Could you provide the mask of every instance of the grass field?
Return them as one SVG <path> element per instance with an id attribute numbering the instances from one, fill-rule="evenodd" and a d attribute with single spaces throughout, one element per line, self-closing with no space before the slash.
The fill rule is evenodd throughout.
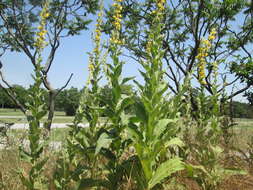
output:
<path id="1" fill-rule="evenodd" d="M 16 109 L 12 109 L 4 108 L 6 109 L 0 108 L 0 116 L 24 116 L 24 114 L 18 109 L 14 110 Z M 65 116 L 65 113 L 62 111 L 55 111 L 55 116 Z"/>
<path id="2" fill-rule="evenodd" d="M 20 110 L 8 109 L 0 109 L 0 124 L 3 123 L 27 123 L 27 121 L 24 115 Z M 64 112 L 60 111 L 56 111 L 53 119 L 53 123 L 72 123 L 74 118 L 73 116 L 66 116 Z M 46 121 L 46 117 L 42 119 L 42 121 Z M 104 118 L 100 118 L 101 121 L 105 120 Z"/>
<path id="3" fill-rule="evenodd" d="M 246 144 L 253 134 L 253 119 L 241 118 L 235 118 L 234 121 L 236 124 L 231 129 L 235 135 L 235 139 L 236 139 L 241 143 L 237 143 L 238 146 L 242 148 L 245 147 Z M 26 123 L 27 121 L 23 114 L 20 110 L 8 109 L 0 109 L 0 124 L 3 123 Z M 63 141 L 67 135 L 69 128 L 64 128 L 66 129 L 53 129 L 51 130 L 50 141 Z M 69 116 L 65 116 L 64 112 L 57 111 L 55 114 L 54 118 L 53 123 L 72 123 L 73 121 L 74 117 Z M 13 129 L 11 130 L 10 130 L 8 135 L 11 137 L 20 138 L 28 135 L 26 133 L 24 130 L 19 130 Z M 102 121 L 105 118 L 101 118 Z M 46 118 L 43 119 L 46 120 Z"/>
<path id="4" fill-rule="evenodd" d="M 0 123 L 27 123 L 27 121 L 25 117 L 20 118 L 20 117 L 15 118 L 14 116 L 14 118 L 12 117 L 10 118 L 6 117 L 4 118 L 0 118 Z M 63 117 L 64 116 L 59 117 L 55 116 L 53 120 L 53 123 L 71 123 L 73 121 L 74 117 L 67 116 Z M 45 118 L 41 121 L 45 121 L 47 119 Z"/>
<path id="5" fill-rule="evenodd" d="M 26 123 L 27 121 L 24 115 L 20 110 L 10 109 L 0 109 L 0 123 Z M 60 111 L 56 111 L 55 114 L 53 121 L 55 123 L 71 123 L 73 121 L 74 117 L 68 116 L 66 116 L 64 112 Z M 46 119 L 47 118 L 44 118 L 44 122 Z"/>
<path id="6" fill-rule="evenodd" d="M 233 132 L 232 138 L 230 146 L 236 149 L 231 149 L 229 153 L 224 154 L 224 162 L 229 163 L 233 166 L 244 169 L 250 173 L 244 176 L 240 175 L 229 178 L 224 181 L 219 190 L 249 190 L 253 189 L 253 177 L 250 172 L 252 167 L 250 158 L 251 154 L 247 154 L 252 148 L 250 139 L 253 135 L 253 119 L 245 119 L 237 118 L 234 120 L 236 124 L 231 128 L 231 132 Z M 19 168 L 24 168 L 27 166 L 20 159 L 18 151 L 18 147 L 28 141 L 28 130 L 12 129 L 7 132 L 9 139 L 8 148 L 0 148 L 0 190 L 1 188 L 1 177 L 2 179 L 2 184 L 11 189 L 24 189 L 19 179 L 17 172 Z M 51 179 L 51 176 L 54 171 L 56 165 L 55 161 L 58 157 L 62 148 L 66 146 L 68 134 L 70 129 L 68 128 L 60 128 L 56 129 L 52 129 L 50 133 L 48 144 L 52 146 L 52 144 L 55 145 L 53 149 L 49 149 L 45 152 L 50 159 L 46 166 L 45 175 Z M 6 110 L 0 109 L 0 123 L 7 122 L 23 123 L 26 121 L 21 112 L 10 109 Z M 53 122 L 58 123 L 70 123 L 73 121 L 73 117 L 64 116 L 64 112 L 57 112 Z M 186 183 L 188 188 L 191 190 L 201 190 L 191 181 L 183 181 L 187 178 L 175 178 L 176 180 Z M 180 190 L 177 188 L 171 188 L 168 190 Z"/>
<path id="7" fill-rule="evenodd" d="M 235 133 L 234 140 L 236 141 L 241 143 L 236 143 L 237 147 L 244 148 L 249 140 L 253 135 L 253 119 L 241 118 L 235 118 L 234 121 L 236 124 L 231 129 L 234 135 Z M 27 121 L 23 114 L 20 110 L 8 109 L 0 109 L 0 124 L 3 123 L 27 123 Z M 51 130 L 50 141 L 64 141 L 64 140 L 67 135 L 69 129 L 67 128 L 65 129 L 53 129 Z M 74 117 L 69 116 L 65 116 L 65 112 L 56 111 L 54 116 L 53 123 L 72 123 L 74 118 Z M 16 130 L 12 129 L 14 130 L 10 130 L 8 135 L 11 137 L 15 137 L 17 139 L 23 138 L 23 137 L 27 136 L 26 131 L 24 130 Z M 105 118 L 101 118 L 102 121 Z M 44 118 L 45 122 L 46 118 Z"/>

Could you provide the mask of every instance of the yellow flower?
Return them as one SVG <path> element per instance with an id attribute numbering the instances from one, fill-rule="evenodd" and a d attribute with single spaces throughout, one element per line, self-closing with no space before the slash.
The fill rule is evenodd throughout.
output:
<path id="1" fill-rule="evenodd" d="M 209 37 L 208 35 L 208 39 L 202 39 L 200 43 L 200 47 L 198 49 L 198 55 L 196 57 L 199 63 L 198 62 L 199 67 L 198 65 L 199 82 L 203 85 L 206 85 L 205 76 L 206 78 L 205 71 L 205 67 L 207 63 L 206 62 L 205 58 L 208 57 L 208 53 L 210 50 L 212 45 L 211 42 L 215 39 L 217 31 L 213 28 L 211 31 Z"/>
<path id="2" fill-rule="evenodd" d="M 165 10 L 165 6 L 166 0 L 156 0 L 156 10 L 154 10 L 153 9 L 152 14 L 160 16 L 163 11 Z"/>
<path id="3" fill-rule="evenodd" d="M 95 37 L 94 41 L 95 43 L 95 47 L 93 51 L 98 57 L 99 52 L 101 37 L 101 32 L 102 18 L 103 14 L 102 13 L 102 8 L 101 10 L 98 14 L 97 22 L 95 26 L 96 26 L 95 33 Z"/>
<path id="4" fill-rule="evenodd" d="M 148 41 L 146 45 L 146 51 L 149 55 L 151 53 L 151 49 L 152 43 L 151 41 Z"/>
<path id="5" fill-rule="evenodd" d="M 40 25 L 37 27 L 39 31 L 36 34 L 35 47 L 39 50 L 37 51 L 42 51 L 45 47 L 48 44 L 45 41 L 46 37 L 45 37 L 47 33 L 47 32 L 46 28 L 45 30 L 46 20 L 49 16 L 48 8 L 49 4 L 48 6 L 48 1 L 46 1 L 46 3 L 44 5 L 40 14 Z"/>
<path id="6" fill-rule="evenodd" d="M 95 67 L 94 66 L 93 64 L 89 64 L 88 68 L 90 72 L 93 72 Z"/>
<path id="7" fill-rule="evenodd" d="M 102 34 L 101 30 L 101 26 L 103 22 L 102 20 L 103 16 L 103 8 L 101 5 L 100 10 L 100 11 L 97 16 L 97 22 L 95 25 L 95 36 L 93 40 L 95 45 L 94 49 L 92 54 L 90 54 L 89 59 L 89 63 L 88 67 L 89 73 L 87 84 L 88 86 L 94 78 L 97 72 L 99 72 L 99 68 L 100 66 L 99 62 L 100 56 L 100 52 L 101 34 Z"/>
<path id="8" fill-rule="evenodd" d="M 157 2 L 157 7 L 159 11 L 163 11 L 165 9 L 164 5 L 165 5 L 166 0 L 157 0 L 156 4 Z"/>
<path id="9" fill-rule="evenodd" d="M 110 41 L 110 43 L 115 45 L 119 45 L 123 43 L 123 41 L 119 39 L 119 31 L 120 31 L 122 26 L 121 25 L 122 13 L 122 9 L 123 9 L 121 5 L 119 4 L 123 1 L 121 0 L 114 0 L 114 2 L 112 6 L 114 7 L 114 10 L 112 18 L 113 18 L 113 22 L 112 23 L 115 29 L 112 34 Z"/>

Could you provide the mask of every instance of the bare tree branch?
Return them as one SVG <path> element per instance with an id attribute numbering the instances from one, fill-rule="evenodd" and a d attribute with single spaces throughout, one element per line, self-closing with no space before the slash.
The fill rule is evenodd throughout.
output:
<path id="1" fill-rule="evenodd" d="M 4 87 L 4 86 L 0 84 L 0 88 L 2 88 L 5 92 L 15 103 L 26 116 L 27 116 L 26 110 L 25 106 L 21 104 L 21 103 L 17 98 L 17 97 L 16 93 L 12 90 L 12 86 L 5 80 L 1 71 L 0 70 L 0 75 L 1 79 L 3 82 L 8 88 L 8 89 Z"/>

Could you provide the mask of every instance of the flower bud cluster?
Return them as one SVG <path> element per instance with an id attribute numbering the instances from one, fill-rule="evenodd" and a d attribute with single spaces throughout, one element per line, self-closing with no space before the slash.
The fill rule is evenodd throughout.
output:
<path id="1" fill-rule="evenodd" d="M 99 54 L 99 51 L 101 39 L 101 30 L 102 20 L 103 14 L 102 16 L 102 12 L 103 11 L 99 12 L 97 21 L 96 26 L 95 32 L 95 36 L 94 43 L 95 41 L 95 46 L 94 50 L 93 50 L 95 54 Z"/>
<path id="2" fill-rule="evenodd" d="M 152 14 L 157 15 L 161 14 L 161 12 L 162 14 L 165 9 L 165 6 L 166 0 L 156 0 L 155 4 L 156 2 L 156 8 L 153 12 L 152 10 Z"/>
<path id="3" fill-rule="evenodd" d="M 111 44 L 120 45 L 122 44 L 122 40 L 119 37 L 119 32 L 121 28 L 122 12 L 122 7 L 120 3 L 123 1 L 121 0 L 114 0 L 113 6 L 114 8 L 113 19 L 113 23 L 112 23 L 115 29 L 115 31 L 113 33 L 111 38 L 110 39 Z"/>
<path id="4" fill-rule="evenodd" d="M 205 69 L 207 63 L 206 62 L 206 57 L 207 57 L 210 50 L 212 46 L 212 41 L 216 38 L 216 34 L 217 34 L 216 30 L 213 28 L 211 31 L 209 37 L 208 35 L 208 39 L 202 39 L 200 43 L 200 47 L 198 49 L 198 55 L 196 57 L 198 61 L 198 67 L 199 81 L 202 85 L 206 85 L 205 76 L 206 78 Z"/>
<path id="5" fill-rule="evenodd" d="M 36 33 L 35 46 L 39 51 L 42 51 L 45 47 L 47 45 L 46 41 L 46 37 L 45 37 L 47 33 L 46 26 L 46 21 L 47 19 L 50 15 L 48 9 L 49 5 L 48 1 L 46 1 L 40 14 L 40 19 L 41 19 L 40 23 L 38 27 L 38 32 Z"/>

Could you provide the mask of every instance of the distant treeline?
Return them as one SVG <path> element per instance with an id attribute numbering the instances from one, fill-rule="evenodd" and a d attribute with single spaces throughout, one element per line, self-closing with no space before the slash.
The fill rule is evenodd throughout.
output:
<path id="1" fill-rule="evenodd" d="M 75 115 L 75 110 L 77 109 L 79 102 L 79 100 L 83 90 L 79 90 L 78 88 L 72 87 L 71 88 L 61 91 L 55 100 L 55 110 L 58 111 L 64 111 L 68 116 Z M 29 92 L 30 88 L 24 88 L 23 86 L 17 85 L 13 85 L 12 89 L 16 94 L 17 98 L 23 106 L 24 105 L 29 101 Z M 6 95 L 6 94 L 2 88 L 0 88 L 0 107 L 3 108 L 13 108 L 18 109 L 17 105 L 12 101 L 10 97 Z M 104 86 L 101 90 L 100 97 L 102 101 L 101 102 L 101 106 L 103 106 L 104 102 L 108 100 L 112 97 L 111 92 L 111 90 L 109 86 Z M 125 85 L 123 89 L 124 93 L 128 95 L 134 95 L 132 96 L 138 98 L 137 96 L 133 94 L 134 92 L 131 85 Z M 48 101 L 48 94 L 44 88 L 43 91 L 45 91 L 45 99 L 47 103 Z M 129 113 L 133 111 L 131 106 L 125 110 Z"/>
<path id="2" fill-rule="evenodd" d="M 63 90 L 57 97 L 55 101 L 55 105 L 56 111 L 64 111 L 68 115 L 74 115 L 79 103 L 79 101 L 82 91 L 75 87 L 71 87 L 71 88 Z M 227 107 L 227 114 L 231 114 L 235 118 L 253 118 L 253 106 L 247 103 L 238 102 L 233 100 Z M 29 101 L 29 88 L 25 88 L 19 85 L 14 85 L 12 89 L 16 94 L 19 101 L 24 105 Z M 7 96 L 3 89 L 0 88 L 0 104 L 1 108 L 13 108 L 18 109 L 14 102 Z M 101 90 L 100 94 L 101 102 L 103 107 L 103 102 L 108 101 L 112 98 L 110 86 L 104 86 Z M 138 102 L 139 98 L 131 85 L 124 85 L 124 94 L 131 95 L 135 98 L 135 102 Z M 129 106 L 126 111 L 131 114 L 135 106 Z M 45 100 L 49 99 L 45 89 Z"/>

